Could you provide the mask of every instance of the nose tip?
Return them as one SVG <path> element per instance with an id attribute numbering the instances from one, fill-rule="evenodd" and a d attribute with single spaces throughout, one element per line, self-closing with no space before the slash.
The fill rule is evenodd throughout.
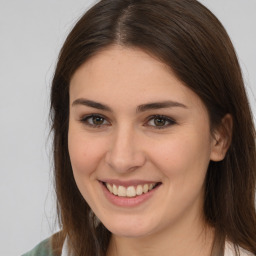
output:
<path id="1" fill-rule="evenodd" d="M 108 152 L 108 154 L 106 156 L 106 161 L 109 166 L 114 170 L 117 172 L 122 173 L 131 172 L 137 169 L 142 166 L 143 166 L 144 162 L 143 157 L 141 156 L 128 156 L 128 154 L 124 155 L 121 155 L 119 151 L 118 154 L 120 154 L 120 155 L 114 154 L 112 153 L 114 152 Z"/>
<path id="2" fill-rule="evenodd" d="M 129 158 L 128 160 L 127 156 L 121 157 L 117 157 L 110 153 L 110 154 L 107 155 L 106 160 L 109 166 L 115 171 L 120 173 L 131 172 L 137 169 L 143 165 L 143 161 L 139 159 Z"/>
<path id="3" fill-rule="evenodd" d="M 120 136 L 113 141 L 112 146 L 111 144 L 105 158 L 106 162 L 111 168 L 117 172 L 122 173 L 131 172 L 139 168 L 145 164 L 146 158 L 140 144 L 136 138 L 126 135 L 123 134 L 123 136 Z"/>

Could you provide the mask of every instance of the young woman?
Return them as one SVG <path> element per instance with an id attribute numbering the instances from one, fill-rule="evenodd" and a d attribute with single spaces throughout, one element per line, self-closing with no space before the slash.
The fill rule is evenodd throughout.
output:
<path id="1" fill-rule="evenodd" d="M 78 22 L 69 35 L 61 51 L 52 85 L 51 105 L 54 140 L 55 178 L 59 219 L 62 230 L 42 243 L 27 255 L 81 256 L 174 255 L 208 256 L 255 255 L 256 251 L 255 183 L 256 163 L 255 131 L 238 61 L 231 42 L 224 28 L 213 14 L 196 0 L 102 0 L 88 11 Z"/>

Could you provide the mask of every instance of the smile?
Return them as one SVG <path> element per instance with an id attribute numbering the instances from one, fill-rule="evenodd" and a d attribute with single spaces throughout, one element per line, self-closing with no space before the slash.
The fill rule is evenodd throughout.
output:
<path id="1" fill-rule="evenodd" d="M 124 186 L 107 183 L 104 183 L 105 186 L 111 194 L 112 194 L 119 197 L 130 197 L 128 198 L 139 196 L 147 193 L 156 187 L 159 183 L 141 184 L 140 184 L 136 186 L 130 186 L 126 187 Z"/>
<path id="2" fill-rule="evenodd" d="M 151 199 L 157 192 L 161 186 L 163 182 L 146 181 L 140 180 L 136 180 L 122 181 L 114 179 L 100 180 L 101 187 L 103 188 L 103 192 L 106 198 L 110 203 L 119 207 L 123 207 L 127 208 L 140 206 Z"/>

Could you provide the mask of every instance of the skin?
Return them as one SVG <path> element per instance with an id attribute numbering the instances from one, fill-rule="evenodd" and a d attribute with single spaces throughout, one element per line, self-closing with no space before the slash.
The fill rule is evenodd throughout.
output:
<path id="1" fill-rule="evenodd" d="M 208 113 L 203 103 L 198 96 L 182 83 L 166 65 L 139 49 L 129 48 L 118 46 L 112 46 L 100 52 L 83 64 L 74 74 L 70 83 L 70 112 L 68 142 L 71 162 L 76 183 L 82 195 L 103 224 L 113 233 L 108 252 L 108 256 L 149 255 L 210 255 L 214 231 L 204 220 L 203 211 L 204 180 L 210 160 L 219 161 L 224 158 L 228 145 L 227 135 L 220 129 L 211 133 Z M 135 207 L 123 207 L 114 205 L 105 197 L 100 180 L 115 179 L 123 181 L 140 180 L 160 182 L 161 184 L 148 200 Z M 149 103 L 174 101 L 176 106 L 138 111 L 138 106 Z M 96 102 L 108 107 L 112 111 L 100 109 L 82 103 L 84 99 Z M 156 125 L 153 115 L 168 116 L 172 121 L 161 120 L 164 126 Z M 102 116 L 101 125 L 96 126 L 92 118 L 84 118 L 94 114 Z M 227 117 L 222 123 L 230 123 Z"/>

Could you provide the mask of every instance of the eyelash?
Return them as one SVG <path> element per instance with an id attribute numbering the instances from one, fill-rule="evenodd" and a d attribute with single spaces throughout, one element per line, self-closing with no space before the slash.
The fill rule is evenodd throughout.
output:
<path id="1" fill-rule="evenodd" d="M 99 118 L 104 119 L 105 122 L 106 120 L 107 119 L 103 116 L 99 114 L 92 114 L 82 117 L 80 121 L 87 126 L 94 128 L 100 128 L 105 125 L 107 124 L 102 124 L 96 125 L 98 124 L 89 123 L 89 120 L 93 118 Z"/>
<path id="2" fill-rule="evenodd" d="M 177 123 L 172 119 L 166 116 L 162 115 L 153 115 L 148 118 L 146 123 L 149 123 L 151 121 L 155 122 L 153 121 L 158 118 L 159 119 L 164 121 L 164 125 L 162 126 L 160 126 L 146 125 L 153 129 L 164 129 Z M 168 123 L 166 126 L 166 122 Z"/>
<path id="3" fill-rule="evenodd" d="M 166 116 L 160 115 L 151 115 L 147 120 L 145 125 L 143 126 L 147 126 L 153 129 L 164 129 L 172 125 L 175 125 L 176 123 L 174 120 Z M 100 128 L 103 126 L 109 126 L 110 124 L 104 116 L 99 114 L 92 114 L 82 117 L 80 121 L 87 126 L 94 128 Z M 148 125 L 149 122 L 152 121 L 154 122 L 155 118 L 156 120 L 157 118 L 164 121 L 164 125 L 160 126 Z M 92 118 L 98 118 L 103 119 L 103 124 L 93 124 L 92 121 L 93 122 Z M 108 124 L 104 124 L 105 121 L 109 123 Z M 90 124 L 89 121 L 91 118 L 91 123 Z M 167 125 L 165 124 L 168 123 Z"/>

